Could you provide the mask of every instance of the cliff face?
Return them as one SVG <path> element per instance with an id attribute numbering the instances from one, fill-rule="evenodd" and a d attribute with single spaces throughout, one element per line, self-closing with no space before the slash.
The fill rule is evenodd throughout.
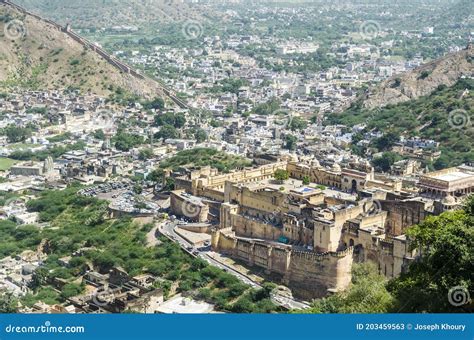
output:
<path id="1" fill-rule="evenodd" d="M 436 89 L 441 85 L 445 85 L 449 87 L 455 84 L 460 78 L 464 76 L 468 77 L 474 75 L 474 48 L 471 46 L 465 50 L 456 53 L 450 54 L 442 58 L 429 63 L 411 72 L 404 74 L 395 76 L 383 82 L 368 96 L 364 102 L 365 107 L 371 109 L 388 105 L 389 104 L 397 104 L 431 94 Z"/>
<path id="2" fill-rule="evenodd" d="M 17 88 L 26 88 L 35 90 L 46 89 L 62 89 L 71 88 L 100 95 L 106 96 L 113 92 L 119 87 L 128 92 L 149 98 L 154 97 L 161 93 L 161 87 L 153 81 L 146 79 L 139 79 L 113 66 L 97 53 L 79 43 L 53 23 L 45 21 L 26 13 L 8 4 L 0 3 L 0 31 L 3 35 L 0 41 L 0 89 Z"/>

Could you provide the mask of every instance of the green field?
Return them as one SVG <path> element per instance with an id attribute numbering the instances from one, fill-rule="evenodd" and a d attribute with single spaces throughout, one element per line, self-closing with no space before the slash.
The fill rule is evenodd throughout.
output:
<path id="1" fill-rule="evenodd" d="M 0 158 L 0 171 L 5 171 L 10 169 L 17 161 L 13 160 L 14 159 L 4 158 Z"/>

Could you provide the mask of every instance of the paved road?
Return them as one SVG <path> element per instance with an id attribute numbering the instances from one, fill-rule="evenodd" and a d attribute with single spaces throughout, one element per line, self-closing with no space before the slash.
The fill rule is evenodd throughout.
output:
<path id="1" fill-rule="evenodd" d="M 199 251 L 194 249 L 192 244 L 191 244 L 174 231 L 177 224 L 177 222 L 172 222 L 168 221 L 158 226 L 158 231 L 174 242 L 179 244 L 181 248 L 193 256 L 201 258 L 210 264 L 223 270 L 237 277 L 240 281 L 253 287 L 254 288 L 261 288 L 261 285 L 248 276 L 236 270 L 231 266 L 214 258 L 211 251 Z M 310 307 L 310 305 L 304 302 L 278 294 L 273 294 L 272 297 L 273 302 L 285 308 L 292 309 L 306 309 Z"/>

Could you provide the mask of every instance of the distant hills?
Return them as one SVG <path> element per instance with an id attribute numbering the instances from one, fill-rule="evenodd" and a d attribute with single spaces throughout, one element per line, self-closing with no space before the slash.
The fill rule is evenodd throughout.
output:
<path id="1" fill-rule="evenodd" d="M 400 103 L 423 96 L 429 95 L 441 85 L 448 86 L 452 86 L 462 77 L 471 77 L 474 73 L 474 49 L 471 47 L 459 52 L 450 54 L 440 59 L 430 62 L 411 72 L 395 76 L 385 81 L 374 89 L 371 92 L 364 101 L 364 107 L 371 109 L 387 105 Z"/>
<path id="2" fill-rule="evenodd" d="M 148 98 L 155 97 L 161 93 L 161 87 L 156 83 L 147 79 L 143 80 L 132 76 L 111 65 L 103 58 L 89 48 L 85 47 L 60 30 L 53 23 L 49 23 L 30 15 L 25 14 L 9 5 L 0 3 L 0 77 L 0 90 L 18 87 L 36 90 L 41 89 L 73 89 L 105 96 L 123 91 Z"/>

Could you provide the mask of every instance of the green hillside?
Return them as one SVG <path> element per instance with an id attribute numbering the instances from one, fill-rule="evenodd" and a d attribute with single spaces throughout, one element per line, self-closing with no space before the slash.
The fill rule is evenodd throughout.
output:
<path id="1" fill-rule="evenodd" d="M 351 126 L 363 123 L 367 123 L 366 131 L 378 130 L 384 133 L 392 132 L 396 135 L 402 135 L 407 137 L 416 136 L 426 139 L 432 139 L 441 143 L 440 148 L 442 155 L 440 159 L 436 161 L 435 168 L 442 168 L 467 162 L 474 162 L 474 96 L 473 91 L 474 79 L 460 79 L 453 87 L 440 86 L 430 95 L 406 102 L 375 109 L 364 109 L 362 99 L 344 112 L 329 117 L 329 122 Z"/>

